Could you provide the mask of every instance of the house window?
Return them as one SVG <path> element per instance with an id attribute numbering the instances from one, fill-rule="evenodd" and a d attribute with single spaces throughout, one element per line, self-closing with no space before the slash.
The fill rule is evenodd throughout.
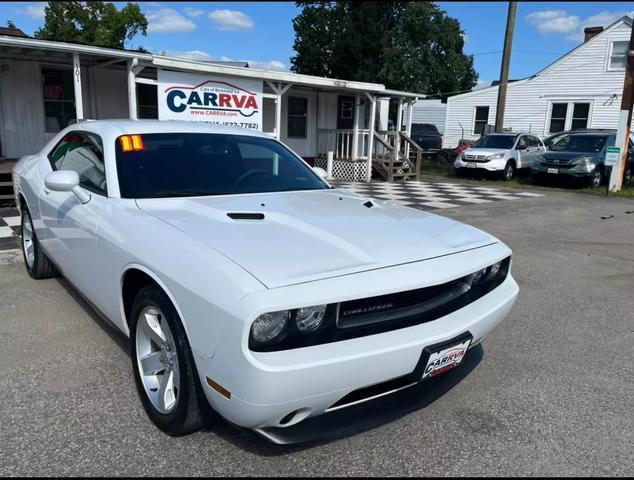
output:
<path id="1" fill-rule="evenodd" d="M 611 52 L 609 62 L 609 70 L 625 70 L 627 61 L 628 41 L 614 41 L 611 45 Z"/>
<path id="2" fill-rule="evenodd" d="M 574 103 L 573 114 L 571 126 L 570 130 L 582 129 L 587 128 L 590 108 L 590 103 Z"/>
<path id="3" fill-rule="evenodd" d="M 307 99 L 302 97 L 288 97 L 288 124 L 287 122 L 288 129 L 287 136 L 290 138 L 306 138 L 307 134 Z"/>
<path id="4" fill-rule="evenodd" d="M 568 103 L 553 103 L 552 106 L 549 132 L 554 133 L 565 130 L 565 126 L 568 107 Z"/>
<path id="5" fill-rule="evenodd" d="M 477 106 L 475 111 L 475 115 L 474 128 L 473 134 L 482 135 L 484 134 L 485 128 L 488 123 L 489 111 L 489 106 Z"/>
<path id="6" fill-rule="evenodd" d="M 138 119 L 158 119 L 158 109 L 157 90 L 157 86 L 148 84 L 142 84 L 140 83 L 136 85 L 137 91 L 137 101 Z"/>
<path id="7" fill-rule="evenodd" d="M 71 120 L 76 120 L 76 113 L 74 99 L 74 90 L 72 70 L 42 69 L 42 76 L 45 122 L 45 132 L 57 133 L 71 123 Z"/>

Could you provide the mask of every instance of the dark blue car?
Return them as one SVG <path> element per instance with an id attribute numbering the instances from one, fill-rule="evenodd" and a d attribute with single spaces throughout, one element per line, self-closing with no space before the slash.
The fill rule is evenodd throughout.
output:
<path id="1" fill-rule="evenodd" d="M 616 131 L 571 131 L 558 137 L 538 161 L 534 163 L 531 169 L 533 175 L 536 179 L 547 176 L 552 177 L 558 176 L 578 179 L 586 182 L 595 187 L 600 186 L 607 178 L 609 170 L 605 165 L 605 157 L 608 146 L 614 146 L 616 137 Z M 630 139 L 628 151 L 628 164 L 626 169 L 625 182 L 630 182 L 634 168 L 634 148 Z"/>

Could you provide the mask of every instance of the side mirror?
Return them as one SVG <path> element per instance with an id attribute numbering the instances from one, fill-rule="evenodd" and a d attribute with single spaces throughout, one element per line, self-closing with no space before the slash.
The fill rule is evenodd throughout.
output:
<path id="1" fill-rule="evenodd" d="M 314 172 L 318 174 L 320 178 L 325 179 L 323 180 L 327 179 L 328 175 L 327 171 L 322 168 L 318 167 L 313 167 Z"/>
<path id="2" fill-rule="evenodd" d="M 71 192 L 83 203 L 87 203 L 92 196 L 79 186 L 79 177 L 77 172 L 69 170 L 61 170 L 59 171 L 55 171 L 46 176 L 45 183 L 46 188 L 52 191 L 63 192 Z"/>

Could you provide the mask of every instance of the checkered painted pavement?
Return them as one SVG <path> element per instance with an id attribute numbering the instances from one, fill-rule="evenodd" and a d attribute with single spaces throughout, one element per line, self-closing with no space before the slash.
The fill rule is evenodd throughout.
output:
<path id="1" fill-rule="evenodd" d="M 529 192 L 515 191 L 507 189 L 469 185 L 453 183 L 419 182 L 410 181 L 403 183 L 374 182 L 368 183 L 333 182 L 336 186 L 350 190 L 361 195 L 388 201 L 424 210 L 453 208 L 461 206 L 479 204 L 505 200 L 525 200 L 531 197 L 540 197 L 544 194 Z M 17 239 L 20 228 L 20 217 L 16 209 L 0 209 L 0 250 L 19 249 Z"/>
<path id="2" fill-rule="evenodd" d="M 17 236 L 19 234 L 21 219 L 17 210 L 16 209 L 2 208 L 0 211 L 0 250 L 18 249 Z"/>
<path id="3" fill-rule="evenodd" d="M 396 183 L 378 182 L 363 183 L 341 182 L 333 182 L 333 185 L 350 190 L 361 195 L 375 198 L 425 210 L 453 208 L 467 205 L 480 204 L 504 200 L 525 200 L 531 197 L 540 197 L 544 194 L 491 187 L 453 183 L 421 182 L 409 181 Z"/>

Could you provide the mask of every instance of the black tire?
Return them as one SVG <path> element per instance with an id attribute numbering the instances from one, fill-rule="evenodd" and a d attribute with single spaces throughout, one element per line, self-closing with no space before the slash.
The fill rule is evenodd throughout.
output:
<path id="1" fill-rule="evenodd" d="M 515 164 L 513 160 L 509 160 L 506 164 L 504 169 L 502 173 L 502 177 L 505 181 L 509 181 L 513 179 L 515 177 L 516 173 L 516 169 Z"/>
<path id="2" fill-rule="evenodd" d="M 138 293 L 132 305 L 130 323 L 131 357 L 136 386 L 140 398 L 146 412 L 153 423 L 165 433 L 171 436 L 182 436 L 199 430 L 203 426 L 201 407 L 206 400 L 202 391 L 190 346 L 179 316 L 171 301 L 161 289 L 154 285 L 149 285 L 142 288 Z M 157 307 L 162 313 L 161 321 L 166 321 L 174 338 L 174 346 L 178 359 L 179 375 L 180 379 L 177 394 L 176 405 L 172 411 L 166 414 L 159 412 L 149 399 L 142 381 L 137 359 L 136 342 L 138 319 L 142 310 L 148 306 Z"/>
<path id="3" fill-rule="evenodd" d="M 28 208 L 23 207 L 21 221 L 21 247 L 23 255 L 25 268 L 30 276 L 35 279 L 43 279 L 55 277 L 59 274 L 57 269 L 42 250 L 39 243 L 35 230 L 32 225 L 31 217 Z M 25 226 L 25 222 L 29 222 L 31 226 L 32 236 L 33 262 L 30 267 L 27 259 L 27 255 L 24 238 Z"/>
<path id="4" fill-rule="evenodd" d="M 600 187 L 603 182 L 603 169 L 600 167 L 596 167 L 592 175 L 589 180 L 589 184 L 590 186 L 595 188 Z"/>

